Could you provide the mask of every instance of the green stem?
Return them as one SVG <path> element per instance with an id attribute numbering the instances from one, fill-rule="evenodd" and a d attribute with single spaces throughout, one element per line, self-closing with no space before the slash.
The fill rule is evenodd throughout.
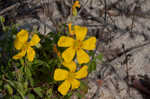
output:
<path id="1" fill-rule="evenodd" d="M 13 88 L 17 90 L 17 91 L 20 95 L 22 98 L 23 99 L 25 99 L 24 94 L 23 96 L 23 92 L 22 94 L 21 91 L 14 86 L 14 82 L 13 84 L 10 80 L 5 79 L 3 75 L 3 80 L 9 83 Z"/>

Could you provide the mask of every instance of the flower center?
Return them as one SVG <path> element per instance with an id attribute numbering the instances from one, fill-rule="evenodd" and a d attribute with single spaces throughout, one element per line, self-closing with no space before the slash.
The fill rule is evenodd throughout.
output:
<path id="1" fill-rule="evenodd" d="M 71 80 L 75 78 L 75 73 L 71 72 L 69 72 L 68 75 L 68 80 Z"/>
<path id="2" fill-rule="evenodd" d="M 74 42 L 74 46 L 73 46 L 75 50 L 79 50 L 82 46 L 82 41 L 78 40 L 75 40 Z"/>
<path id="3" fill-rule="evenodd" d="M 30 45 L 27 41 L 26 44 L 25 42 L 22 48 L 22 49 L 26 49 L 31 46 Z"/>

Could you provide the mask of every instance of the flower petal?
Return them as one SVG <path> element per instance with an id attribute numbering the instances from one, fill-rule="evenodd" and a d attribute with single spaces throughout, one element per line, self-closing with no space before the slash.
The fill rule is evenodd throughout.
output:
<path id="1" fill-rule="evenodd" d="M 36 34 L 34 34 L 30 42 L 29 41 L 30 46 L 32 46 L 37 45 L 40 41 L 40 39 L 38 35 Z"/>
<path id="2" fill-rule="evenodd" d="M 74 89 L 79 88 L 80 84 L 80 81 L 79 81 L 75 79 L 74 78 L 71 82 L 71 84 L 72 88 L 70 89 Z"/>
<path id="3" fill-rule="evenodd" d="M 66 80 L 58 87 L 58 91 L 63 95 L 66 95 L 69 90 L 71 85 L 69 81 L 67 80 Z"/>
<path id="4" fill-rule="evenodd" d="M 63 64 L 64 66 L 68 68 L 71 72 L 75 72 L 76 68 L 76 65 L 74 61 L 72 61 L 68 63 L 64 61 Z"/>
<path id="5" fill-rule="evenodd" d="M 90 58 L 86 52 L 84 50 L 80 49 L 78 50 L 77 51 L 77 59 L 79 64 L 86 63 L 88 63 L 90 59 Z"/>
<path id="6" fill-rule="evenodd" d="M 75 1 L 75 2 L 72 7 L 74 8 L 78 7 L 79 9 L 80 7 L 79 1 Z"/>
<path id="7" fill-rule="evenodd" d="M 56 69 L 54 73 L 54 80 L 58 81 L 65 80 L 68 76 L 68 71 L 67 71 L 63 69 Z"/>
<path id="8" fill-rule="evenodd" d="M 18 50 L 20 50 L 22 48 L 24 43 L 22 42 L 21 41 L 19 37 L 16 37 L 16 38 L 14 42 L 14 47 Z"/>
<path id="9" fill-rule="evenodd" d="M 90 38 L 84 41 L 82 47 L 83 49 L 90 50 L 94 50 L 96 46 L 96 38 L 94 37 L 90 37 Z"/>
<path id="10" fill-rule="evenodd" d="M 88 65 L 87 67 L 86 65 L 82 67 L 79 71 L 75 73 L 76 77 L 75 75 L 76 79 L 80 79 L 85 78 L 88 74 Z"/>
<path id="11" fill-rule="evenodd" d="M 63 56 L 64 61 L 69 62 L 71 62 L 75 55 L 75 48 L 74 50 L 71 46 L 70 48 L 67 48 L 62 54 L 62 58 Z"/>
<path id="12" fill-rule="evenodd" d="M 61 36 L 58 42 L 58 46 L 61 47 L 71 47 L 73 45 L 74 41 L 74 39 L 70 37 L 65 36 Z"/>
<path id="13" fill-rule="evenodd" d="M 24 50 L 20 50 L 22 51 L 20 52 L 14 56 L 13 55 L 13 59 L 18 60 L 16 59 L 21 59 L 24 55 L 25 57 L 26 51 L 26 49 L 22 49 Z"/>
<path id="14" fill-rule="evenodd" d="M 33 60 L 35 56 L 35 52 L 33 48 L 29 47 L 27 51 L 27 57 L 29 61 L 33 61 Z"/>
<path id="15" fill-rule="evenodd" d="M 28 31 L 27 31 L 23 29 L 19 32 L 18 31 L 17 37 L 23 38 L 21 40 L 25 42 L 28 40 Z"/>
<path id="16" fill-rule="evenodd" d="M 75 27 L 74 25 L 74 31 L 76 35 L 76 39 L 81 41 L 84 40 L 85 37 L 87 33 L 87 28 L 85 27 L 81 27 L 76 25 Z"/>
<path id="17" fill-rule="evenodd" d="M 14 45 L 17 50 L 20 50 L 23 46 L 24 43 L 27 42 L 28 38 L 28 31 L 27 31 L 23 29 L 17 34 L 16 39 L 14 42 Z"/>

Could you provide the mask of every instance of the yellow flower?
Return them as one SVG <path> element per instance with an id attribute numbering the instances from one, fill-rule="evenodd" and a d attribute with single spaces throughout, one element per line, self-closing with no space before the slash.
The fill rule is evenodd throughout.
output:
<path id="1" fill-rule="evenodd" d="M 40 42 L 40 39 L 38 35 L 36 34 L 34 34 L 30 42 L 28 42 L 28 31 L 27 31 L 23 29 L 17 34 L 16 39 L 14 42 L 14 46 L 17 50 L 21 50 L 22 51 L 17 54 L 18 55 L 13 56 L 13 59 L 17 60 L 18 59 L 22 58 L 27 52 L 27 58 L 29 61 L 33 61 L 33 60 L 35 56 L 35 52 L 33 48 L 31 47 L 34 46 Z"/>
<path id="2" fill-rule="evenodd" d="M 78 0 L 76 0 L 72 7 L 72 9 L 76 8 L 76 7 L 80 8 L 80 5 Z"/>
<path id="3" fill-rule="evenodd" d="M 87 29 L 86 27 L 74 26 L 74 31 L 76 36 L 76 40 L 73 39 L 73 38 L 65 36 L 61 36 L 58 42 L 58 46 L 61 47 L 70 47 L 68 48 L 62 53 L 62 57 L 64 60 L 64 61 L 68 62 L 72 61 L 73 57 L 74 58 L 76 52 L 77 56 L 77 59 L 79 64 L 86 63 L 88 63 L 90 59 L 90 57 L 88 55 L 83 49 L 90 50 L 94 50 L 96 46 L 96 39 L 97 38 L 93 37 L 88 38 L 90 39 L 84 40 L 87 33 Z"/>
<path id="4" fill-rule="evenodd" d="M 58 91 L 63 95 L 66 95 L 70 88 L 70 86 L 72 90 L 78 88 L 79 88 L 80 84 L 80 83 L 81 82 L 76 79 L 81 79 L 86 77 L 88 74 L 88 70 L 87 72 L 88 67 L 86 65 L 81 68 L 78 72 L 74 72 L 76 71 L 76 65 L 73 61 L 69 63 L 64 62 L 63 65 L 69 69 L 69 71 L 68 71 L 64 69 L 59 69 L 59 68 L 55 70 L 54 75 L 54 80 L 59 81 L 65 81 L 58 87 Z"/>
<path id="5" fill-rule="evenodd" d="M 78 0 L 76 1 L 75 2 L 72 7 L 72 12 L 74 16 L 77 16 L 77 8 L 76 10 L 77 7 L 80 8 L 80 5 Z"/>

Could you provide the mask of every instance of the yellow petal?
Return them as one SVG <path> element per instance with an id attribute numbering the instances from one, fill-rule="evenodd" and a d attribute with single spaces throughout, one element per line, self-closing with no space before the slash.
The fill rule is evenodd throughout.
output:
<path id="1" fill-rule="evenodd" d="M 79 1 L 75 1 L 75 2 L 72 7 L 75 8 L 76 7 L 80 8 L 80 6 Z"/>
<path id="2" fill-rule="evenodd" d="M 64 66 L 68 68 L 71 72 L 75 72 L 76 68 L 76 66 L 75 62 L 72 61 L 68 63 L 64 61 L 63 64 Z"/>
<path id="3" fill-rule="evenodd" d="M 69 62 L 71 62 L 75 55 L 75 48 L 74 50 L 71 46 L 70 48 L 67 48 L 62 54 L 62 58 L 63 56 L 64 61 Z"/>
<path id="4" fill-rule="evenodd" d="M 18 60 L 16 59 L 21 59 L 24 55 L 25 57 L 26 51 L 26 49 L 22 49 L 24 50 L 20 50 L 22 51 L 20 52 L 14 56 L 13 55 L 13 59 Z"/>
<path id="5" fill-rule="evenodd" d="M 33 61 L 33 60 L 35 56 L 35 52 L 33 48 L 29 47 L 27 51 L 27 57 L 29 61 Z"/>
<path id="6" fill-rule="evenodd" d="M 30 42 L 29 41 L 30 46 L 32 46 L 37 45 L 40 41 L 40 39 L 38 35 L 36 34 L 34 34 Z"/>
<path id="7" fill-rule="evenodd" d="M 84 50 L 80 49 L 78 50 L 77 51 L 77 59 L 79 64 L 88 63 L 90 59 L 90 58 L 86 52 Z"/>
<path id="8" fill-rule="evenodd" d="M 90 37 L 89 39 L 84 41 L 82 47 L 83 48 L 87 50 L 94 50 L 96 46 L 96 38 L 94 37 Z"/>
<path id="9" fill-rule="evenodd" d="M 66 95 L 69 90 L 71 85 L 69 81 L 67 80 L 66 80 L 58 87 L 58 91 L 63 95 Z"/>
<path id="10" fill-rule="evenodd" d="M 24 43 L 22 42 L 21 41 L 19 37 L 16 37 L 16 38 L 14 42 L 14 47 L 18 50 L 20 50 L 22 48 Z"/>
<path id="11" fill-rule="evenodd" d="M 79 88 L 80 84 L 80 82 L 78 80 L 74 79 L 71 81 L 71 84 L 72 88 L 70 89 L 74 89 Z"/>
<path id="12" fill-rule="evenodd" d="M 27 42 L 28 38 L 28 31 L 22 29 L 18 34 L 17 34 L 15 42 L 14 40 L 14 45 L 17 50 L 20 50 L 23 46 L 24 43 Z"/>
<path id="13" fill-rule="evenodd" d="M 75 27 L 74 25 L 74 31 L 76 35 L 76 39 L 81 41 L 84 40 L 85 37 L 87 33 L 87 28 L 85 27 L 81 27 L 76 25 Z"/>
<path id="14" fill-rule="evenodd" d="M 82 67 L 79 71 L 75 73 L 76 76 L 75 77 L 76 79 L 80 79 L 85 78 L 88 74 L 88 65 L 87 67 L 86 65 Z"/>
<path id="15" fill-rule="evenodd" d="M 68 71 L 67 71 L 63 69 L 56 69 L 54 73 L 54 80 L 58 81 L 65 80 L 68 76 Z"/>
<path id="16" fill-rule="evenodd" d="M 22 41 L 25 42 L 28 40 L 28 31 L 27 31 L 23 29 L 19 32 L 18 31 L 17 37 L 23 38 L 22 39 Z"/>
<path id="17" fill-rule="evenodd" d="M 58 42 L 58 46 L 61 47 L 71 47 L 73 45 L 74 41 L 74 39 L 70 37 L 65 36 L 61 36 Z"/>

